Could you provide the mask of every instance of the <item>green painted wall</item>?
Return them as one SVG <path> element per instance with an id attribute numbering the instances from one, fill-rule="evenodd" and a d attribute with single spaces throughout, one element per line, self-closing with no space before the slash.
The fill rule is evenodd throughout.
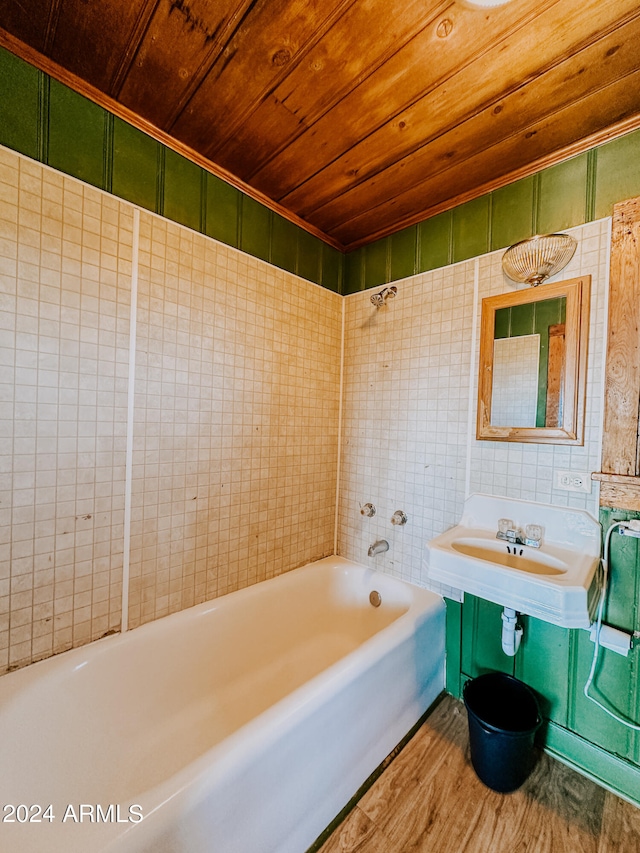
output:
<path id="1" fill-rule="evenodd" d="M 612 719 L 582 694 L 589 673 L 594 648 L 587 631 L 564 629 L 523 615 L 524 637 L 515 659 L 505 655 L 501 647 L 501 607 L 467 594 L 463 604 L 447 600 L 447 691 L 461 698 L 464 681 L 488 671 L 504 671 L 519 678 L 536 691 L 546 724 L 542 732 L 542 741 L 548 749 L 575 764 L 594 778 L 640 804 L 640 732 L 635 732 Z M 615 534 L 611 538 L 609 595 L 604 621 L 629 633 L 640 630 L 640 540 Z M 632 721 L 640 722 L 640 641 L 626 658 L 606 649 L 601 650 L 592 693 L 611 708 Z M 604 531 L 616 520 L 640 517 L 640 513 L 603 508 L 599 517 Z"/>
<path id="2" fill-rule="evenodd" d="M 0 143 L 104 190 L 337 292 L 341 293 L 344 262 L 343 254 L 208 172 L 0 47 Z"/>
<path id="3" fill-rule="evenodd" d="M 559 231 L 610 215 L 614 203 L 640 194 L 640 131 L 636 131 L 474 200 L 350 253 L 347 258 L 343 293 L 347 294 L 467 259 L 486 252 L 503 248 L 535 234 Z"/>

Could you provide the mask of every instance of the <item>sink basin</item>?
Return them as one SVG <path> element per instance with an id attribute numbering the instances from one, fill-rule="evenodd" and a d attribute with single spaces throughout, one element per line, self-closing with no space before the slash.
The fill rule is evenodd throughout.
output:
<path id="1" fill-rule="evenodd" d="M 498 604 L 566 628 L 589 628 L 598 596 L 597 571 L 599 563 L 601 534 L 599 524 L 586 512 L 542 504 L 483 495 L 472 495 L 466 502 L 460 524 L 431 540 L 427 545 L 426 570 L 431 579 Z M 527 524 L 539 524 L 544 530 L 541 548 L 513 544 L 496 538 L 499 518 L 511 518 L 521 529 Z"/>
<path id="2" fill-rule="evenodd" d="M 451 546 L 455 551 L 477 559 L 504 566 L 508 568 L 540 575 L 563 575 L 569 568 L 567 563 L 549 554 L 526 547 L 511 545 L 503 541 L 486 541 L 479 537 L 473 538 L 463 537 L 452 541 Z"/>

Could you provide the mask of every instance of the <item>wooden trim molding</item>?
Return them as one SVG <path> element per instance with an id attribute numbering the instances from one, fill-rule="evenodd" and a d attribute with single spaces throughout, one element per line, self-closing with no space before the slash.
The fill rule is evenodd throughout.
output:
<path id="1" fill-rule="evenodd" d="M 622 509 L 640 511 L 640 477 L 609 474 L 600 472 L 591 474 L 591 479 L 600 482 L 600 505 Z"/>
<path id="2" fill-rule="evenodd" d="M 604 427 L 602 458 L 602 473 L 592 477 L 601 482 L 600 505 L 640 510 L 640 196 L 615 205 L 613 215 L 610 278 L 609 314 L 605 376 Z"/>

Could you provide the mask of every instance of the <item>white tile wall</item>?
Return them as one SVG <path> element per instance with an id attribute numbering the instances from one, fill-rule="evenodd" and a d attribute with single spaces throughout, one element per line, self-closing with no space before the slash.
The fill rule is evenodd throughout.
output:
<path id="1" fill-rule="evenodd" d="M 346 297 L 343 439 L 340 478 L 339 553 L 418 583 L 422 582 L 421 560 L 424 543 L 436 533 L 455 523 L 461 510 L 465 488 L 469 384 L 474 298 L 474 264 L 473 260 L 397 282 L 398 296 L 377 310 L 370 302 L 371 291 Z M 366 556 L 369 545 L 378 538 L 387 538 L 391 547 L 387 553 L 371 559 Z M 398 508 L 405 511 L 409 520 L 404 527 L 391 526 L 390 517 Z M 377 505 L 377 515 L 371 519 L 361 516 L 359 506 L 369 501 Z"/>
<path id="2" fill-rule="evenodd" d="M 131 209 L 116 199 L 0 148 L 0 257 L 2 400 L 0 411 L 2 558 L 0 565 L 0 670 L 22 665 L 98 637 L 120 625 L 127 351 L 132 228 Z"/>
<path id="3" fill-rule="evenodd" d="M 552 483 L 555 469 L 589 473 L 600 469 L 603 368 L 611 220 L 607 219 L 569 230 L 580 242 L 572 262 L 552 281 L 588 274 L 592 276 L 585 438 L 583 448 L 475 440 L 478 355 L 477 335 L 482 299 L 515 288 L 501 271 L 502 251 L 401 281 L 396 298 L 377 311 L 370 301 L 370 291 L 346 297 L 344 423 L 340 487 L 339 553 L 420 584 L 428 585 L 422 565 L 423 543 L 458 522 L 466 493 L 478 492 L 583 508 L 598 516 L 598 488 L 594 482 L 591 495 L 558 491 Z M 367 548 L 377 538 L 387 538 L 391 547 L 387 553 L 368 559 Z M 389 519 L 395 509 L 404 509 L 410 518 L 405 528 L 392 527 Z M 373 520 L 360 516 L 359 506 L 369 500 L 379 508 Z M 443 593 L 453 595 L 453 591 L 434 586 Z"/>
<path id="4" fill-rule="evenodd" d="M 582 275 L 591 275 L 591 289 L 584 446 L 540 445 L 503 442 L 472 441 L 470 460 L 470 483 L 472 492 L 489 493 L 587 510 L 598 518 L 598 485 L 594 481 L 591 495 L 554 489 L 554 470 L 591 472 L 600 470 L 602 433 L 603 379 L 604 348 L 606 343 L 606 297 L 608 285 L 609 252 L 611 220 L 608 218 L 566 231 L 578 239 L 576 254 L 568 266 L 549 281 L 559 281 Z M 513 286 L 501 271 L 501 251 L 480 258 L 480 289 L 477 313 L 479 323 L 482 298 L 507 292 Z M 476 353 L 472 397 L 472 404 L 477 393 L 477 357 Z"/>
<path id="5" fill-rule="evenodd" d="M 270 577 L 333 552 L 336 482 L 342 297 L 158 217 L 142 213 L 141 221 L 134 446 L 130 612 L 132 626 Z"/>
<path id="6" fill-rule="evenodd" d="M 0 673 L 81 644 L 121 627 L 124 526 L 130 534 L 130 585 L 124 592 L 130 627 L 333 553 L 336 488 L 342 300 L 338 295 L 148 213 L 141 214 L 135 380 L 131 520 L 125 517 L 126 459 L 132 260 L 134 218 L 133 206 L 0 147 Z"/>
<path id="7" fill-rule="evenodd" d="M 598 497 L 554 490 L 553 470 L 593 471 L 599 468 L 603 363 L 610 221 L 605 220 L 574 229 L 579 251 L 560 277 L 592 274 L 591 318 L 585 447 L 572 448 L 475 441 L 476 331 L 482 298 L 511 288 L 500 270 L 500 252 L 397 282 L 398 296 L 376 310 L 367 291 L 344 298 L 144 211 L 140 216 L 135 395 L 128 401 L 129 335 L 134 217 L 132 206 L 0 147 L 0 672 L 88 641 L 120 627 L 124 533 L 130 534 L 128 605 L 131 627 L 332 553 L 334 539 L 342 315 L 345 321 L 340 488 L 337 535 L 338 553 L 423 585 L 423 543 L 458 521 L 466 493 L 479 491 L 597 510 Z M 127 416 L 134 417 L 131 522 L 125 516 Z M 377 538 L 389 539 L 390 551 L 370 560 L 366 549 Z M 404 528 L 391 525 L 391 514 L 401 508 L 409 517 Z M 369 501 L 378 507 L 374 519 L 362 517 L 359 506 Z"/>

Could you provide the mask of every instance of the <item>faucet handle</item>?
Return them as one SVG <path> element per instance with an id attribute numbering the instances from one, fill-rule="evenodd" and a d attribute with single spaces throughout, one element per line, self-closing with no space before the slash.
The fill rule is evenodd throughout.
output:
<path id="1" fill-rule="evenodd" d="M 498 519 L 498 532 L 504 535 L 506 535 L 509 530 L 514 530 L 514 523 L 512 519 L 504 518 Z"/>
<path id="2" fill-rule="evenodd" d="M 407 523 L 408 517 L 405 512 L 401 510 L 396 510 L 393 514 L 391 518 L 391 523 L 394 525 L 403 525 Z"/>
<path id="3" fill-rule="evenodd" d="M 539 548 L 543 533 L 543 529 L 540 525 L 534 524 L 528 524 L 525 528 L 525 544 Z"/>

